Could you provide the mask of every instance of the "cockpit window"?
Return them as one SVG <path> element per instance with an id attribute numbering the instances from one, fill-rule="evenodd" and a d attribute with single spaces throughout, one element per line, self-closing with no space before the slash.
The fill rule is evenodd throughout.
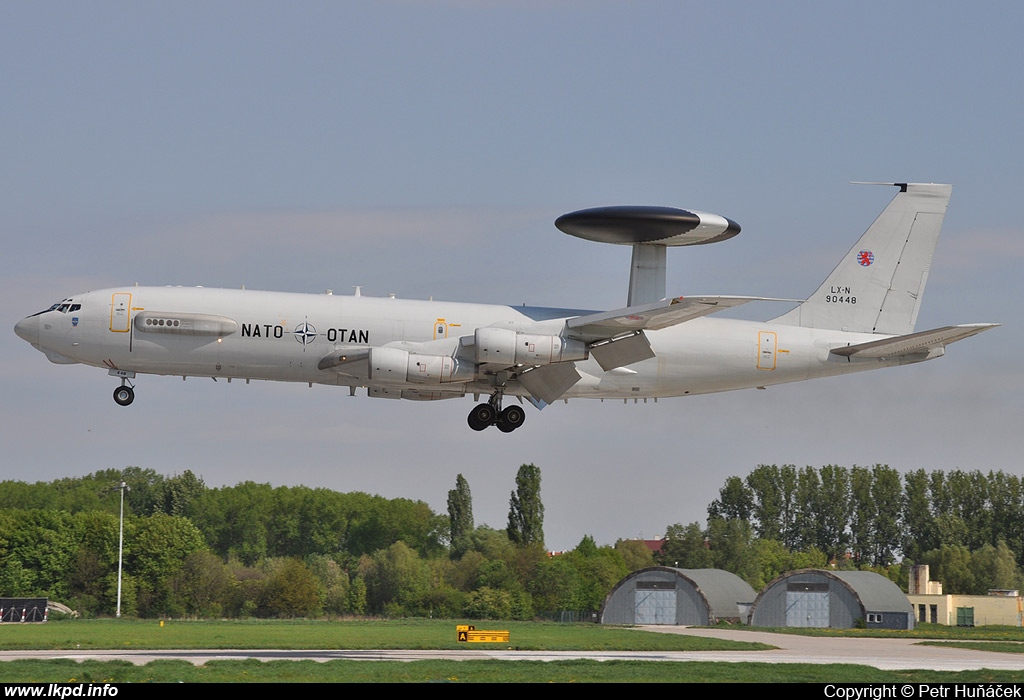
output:
<path id="1" fill-rule="evenodd" d="M 72 299 L 65 299 L 60 302 L 57 302 L 47 309 L 32 315 L 38 315 L 53 311 L 64 313 L 79 311 L 81 308 L 81 303 L 72 303 Z"/>

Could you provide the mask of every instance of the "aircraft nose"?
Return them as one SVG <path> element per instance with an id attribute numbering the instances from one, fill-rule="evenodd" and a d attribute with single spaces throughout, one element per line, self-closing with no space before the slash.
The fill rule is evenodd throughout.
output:
<path id="1" fill-rule="evenodd" d="M 38 344 L 39 338 L 39 321 L 37 316 L 30 316 L 19 321 L 14 328 L 15 333 L 24 340 L 32 344 Z"/>

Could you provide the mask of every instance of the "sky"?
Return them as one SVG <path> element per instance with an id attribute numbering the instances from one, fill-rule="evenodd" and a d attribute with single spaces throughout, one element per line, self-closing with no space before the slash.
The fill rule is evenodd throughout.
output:
<path id="1" fill-rule="evenodd" d="M 0 3 L 0 320 L 0 478 L 42 482 L 132 465 L 170 475 L 190 469 L 212 487 L 247 481 L 359 491 L 422 500 L 441 513 L 460 472 L 471 485 L 476 522 L 503 529 L 519 464 L 541 467 L 547 548 L 571 549 L 588 533 L 603 545 L 624 538 L 658 538 L 671 523 L 705 522 L 707 506 L 729 476 L 744 476 L 760 464 L 1021 471 L 1024 376 L 1012 347 L 1021 347 L 1023 139 L 1021 135 L 1024 4 L 1008 2 L 783 3 L 566 1 L 196 2 L 98 2 Z M 919 330 L 957 323 L 998 322 L 1004 326 L 950 347 L 944 358 L 919 365 L 750 391 L 638 403 L 575 401 L 528 412 L 525 426 L 512 434 L 467 429 L 471 399 L 422 403 L 353 397 L 338 387 L 138 377 L 135 403 L 126 410 L 110 400 L 116 381 L 95 367 L 54 365 L 12 333 L 16 321 L 74 293 L 136 282 L 347 294 L 358 284 L 366 294 L 607 310 L 625 305 L 630 249 L 571 238 L 552 226 L 558 215 L 586 207 L 625 204 L 672 206 L 714 212 L 741 223 L 743 232 L 727 242 L 668 252 L 668 294 L 734 294 L 803 299 L 811 293 L 895 194 L 892 188 L 851 185 L 852 181 L 949 182 L 955 187 L 918 321 Z M 767 319 L 786 309 L 748 305 L 729 315 Z"/>

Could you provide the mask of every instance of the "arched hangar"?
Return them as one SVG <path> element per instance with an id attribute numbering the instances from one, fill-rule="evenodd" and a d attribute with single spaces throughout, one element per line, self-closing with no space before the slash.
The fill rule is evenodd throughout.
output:
<path id="1" fill-rule="evenodd" d="M 730 572 L 714 569 L 682 569 L 658 566 L 646 568 L 633 572 L 617 583 L 606 598 L 600 614 L 601 623 L 614 624 L 713 625 L 720 621 L 745 622 L 746 613 L 756 594 L 749 584 Z"/>
<path id="2" fill-rule="evenodd" d="M 906 596 L 894 582 L 876 573 L 867 571 L 839 571 L 804 569 L 784 574 L 773 581 L 757 596 L 750 614 L 750 624 L 754 626 L 775 627 L 849 628 L 860 626 L 887 629 L 913 629 L 914 623 L 913 609 Z"/>

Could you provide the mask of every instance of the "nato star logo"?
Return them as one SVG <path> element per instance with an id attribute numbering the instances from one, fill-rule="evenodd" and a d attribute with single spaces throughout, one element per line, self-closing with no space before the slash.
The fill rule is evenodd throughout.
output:
<path id="1" fill-rule="evenodd" d="M 293 332 L 293 335 L 298 342 L 305 347 L 306 346 L 312 344 L 318 335 L 314 326 L 306 321 L 297 326 Z"/>

